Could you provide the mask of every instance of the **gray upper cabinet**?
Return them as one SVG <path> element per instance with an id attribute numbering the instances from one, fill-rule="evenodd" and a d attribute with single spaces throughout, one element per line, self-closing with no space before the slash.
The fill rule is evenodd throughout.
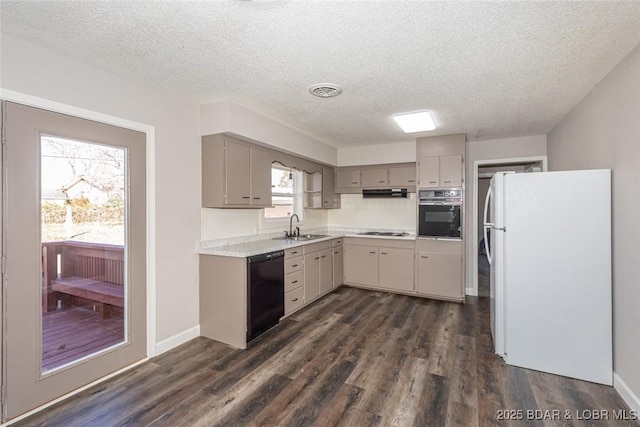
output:
<path id="1" fill-rule="evenodd" d="M 322 208 L 336 208 L 336 200 L 334 190 L 334 169 L 329 167 L 322 167 Z"/>
<path id="2" fill-rule="evenodd" d="M 349 170 L 338 170 L 336 173 L 336 177 L 335 188 L 357 188 L 361 187 L 360 180 L 360 169 L 351 169 Z"/>
<path id="3" fill-rule="evenodd" d="M 272 206 L 271 172 L 272 165 L 270 153 L 268 151 L 255 148 L 251 148 L 251 204 L 259 206 Z"/>
<path id="4" fill-rule="evenodd" d="M 305 208 L 313 209 L 326 208 L 340 208 L 340 196 L 334 192 L 334 169 L 331 167 L 323 166 L 321 172 L 316 172 L 312 174 L 305 173 Z"/>
<path id="5" fill-rule="evenodd" d="M 271 159 L 268 151 L 254 147 L 250 144 L 222 135 L 213 135 L 202 137 L 202 206 L 217 208 L 231 207 L 260 208 L 271 205 Z"/>
<path id="6" fill-rule="evenodd" d="M 448 155 L 446 156 L 441 156 L 439 168 L 440 182 L 441 186 L 446 187 L 458 187 L 462 185 L 462 155 Z"/>
<path id="7" fill-rule="evenodd" d="M 439 156 L 421 157 L 419 160 L 419 187 L 424 188 L 453 187 L 460 187 L 462 184 L 462 155 L 447 155 L 445 156 Z"/>
<path id="8" fill-rule="evenodd" d="M 389 168 L 389 185 L 393 187 L 404 187 L 415 186 L 416 180 L 416 166 L 406 166 L 404 167 L 393 167 Z"/>
<path id="9" fill-rule="evenodd" d="M 225 143 L 225 195 L 225 204 L 234 205 L 250 205 L 251 201 L 251 185 L 250 166 L 250 147 L 227 141 Z"/>
<path id="10" fill-rule="evenodd" d="M 406 188 L 410 192 L 415 192 L 416 186 L 416 163 L 395 163 L 397 164 L 352 166 L 338 168 L 336 172 L 335 192 L 341 194 L 360 194 L 363 189 L 373 189 Z"/>
<path id="11" fill-rule="evenodd" d="M 388 175 L 390 170 L 387 168 L 381 168 L 377 169 L 367 169 L 361 170 L 361 188 L 376 188 L 385 187 L 389 185 Z"/>

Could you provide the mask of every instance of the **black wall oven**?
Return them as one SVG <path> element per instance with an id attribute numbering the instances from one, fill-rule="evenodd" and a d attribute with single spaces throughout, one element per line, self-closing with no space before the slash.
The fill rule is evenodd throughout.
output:
<path id="1" fill-rule="evenodd" d="M 418 237 L 424 237 L 435 238 L 462 239 L 462 188 L 449 188 L 447 189 L 419 190 L 418 211 Z"/>

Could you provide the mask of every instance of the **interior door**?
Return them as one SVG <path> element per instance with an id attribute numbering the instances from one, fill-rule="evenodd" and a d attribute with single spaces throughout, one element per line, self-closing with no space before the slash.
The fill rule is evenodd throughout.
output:
<path id="1" fill-rule="evenodd" d="M 146 357 L 146 206 L 145 135 L 139 132 L 13 103 L 4 103 L 3 131 L 6 138 L 3 173 L 6 178 L 3 194 L 3 220 L 6 262 L 5 286 L 4 357 L 6 375 L 2 378 L 5 395 L 4 419 L 8 420 Z M 110 212 L 114 215 L 105 220 L 105 212 Z"/>

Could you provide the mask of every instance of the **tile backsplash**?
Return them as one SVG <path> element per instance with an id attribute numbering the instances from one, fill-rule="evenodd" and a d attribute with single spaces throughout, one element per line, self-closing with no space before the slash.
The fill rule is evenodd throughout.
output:
<path id="1" fill-rule="evenodd" d="M 369 198 L 365 199 L 361 194 L 341 194 L 341 209 L 328 210 L 328 224 L 329 228 L 338 227 L 350 227 L 376 229 L 408 230 L 415 233 L 416 225 L 416 193 L 409 193 L 409 198 Z"/>

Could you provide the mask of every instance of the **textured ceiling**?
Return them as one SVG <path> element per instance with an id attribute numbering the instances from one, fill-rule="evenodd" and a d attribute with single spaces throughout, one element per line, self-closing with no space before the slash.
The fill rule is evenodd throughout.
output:
<path id="1" fill-rule="evenodd" d="M 191 1 L 84 2 L 80 1 L 13 2 L 1 1 L 1 31 L 150 86 L 183 94 L 204 103 L 228 98 L 275 118 L 332 145 L 345 146 L 414 140 L 418 136 L 465 133 L 470 140 L 546 133 L 640 42 L 640 2 L 420 2 L 398 1 L 359 2 Z M 404 134 L 390 117 L 397 112 L 431 110 L 438 128 L 429 133 Z M 343 86 L 344 94 L 332 99 L 313 98 L 306 90 L 311 84 L 329 82 Z"/>

